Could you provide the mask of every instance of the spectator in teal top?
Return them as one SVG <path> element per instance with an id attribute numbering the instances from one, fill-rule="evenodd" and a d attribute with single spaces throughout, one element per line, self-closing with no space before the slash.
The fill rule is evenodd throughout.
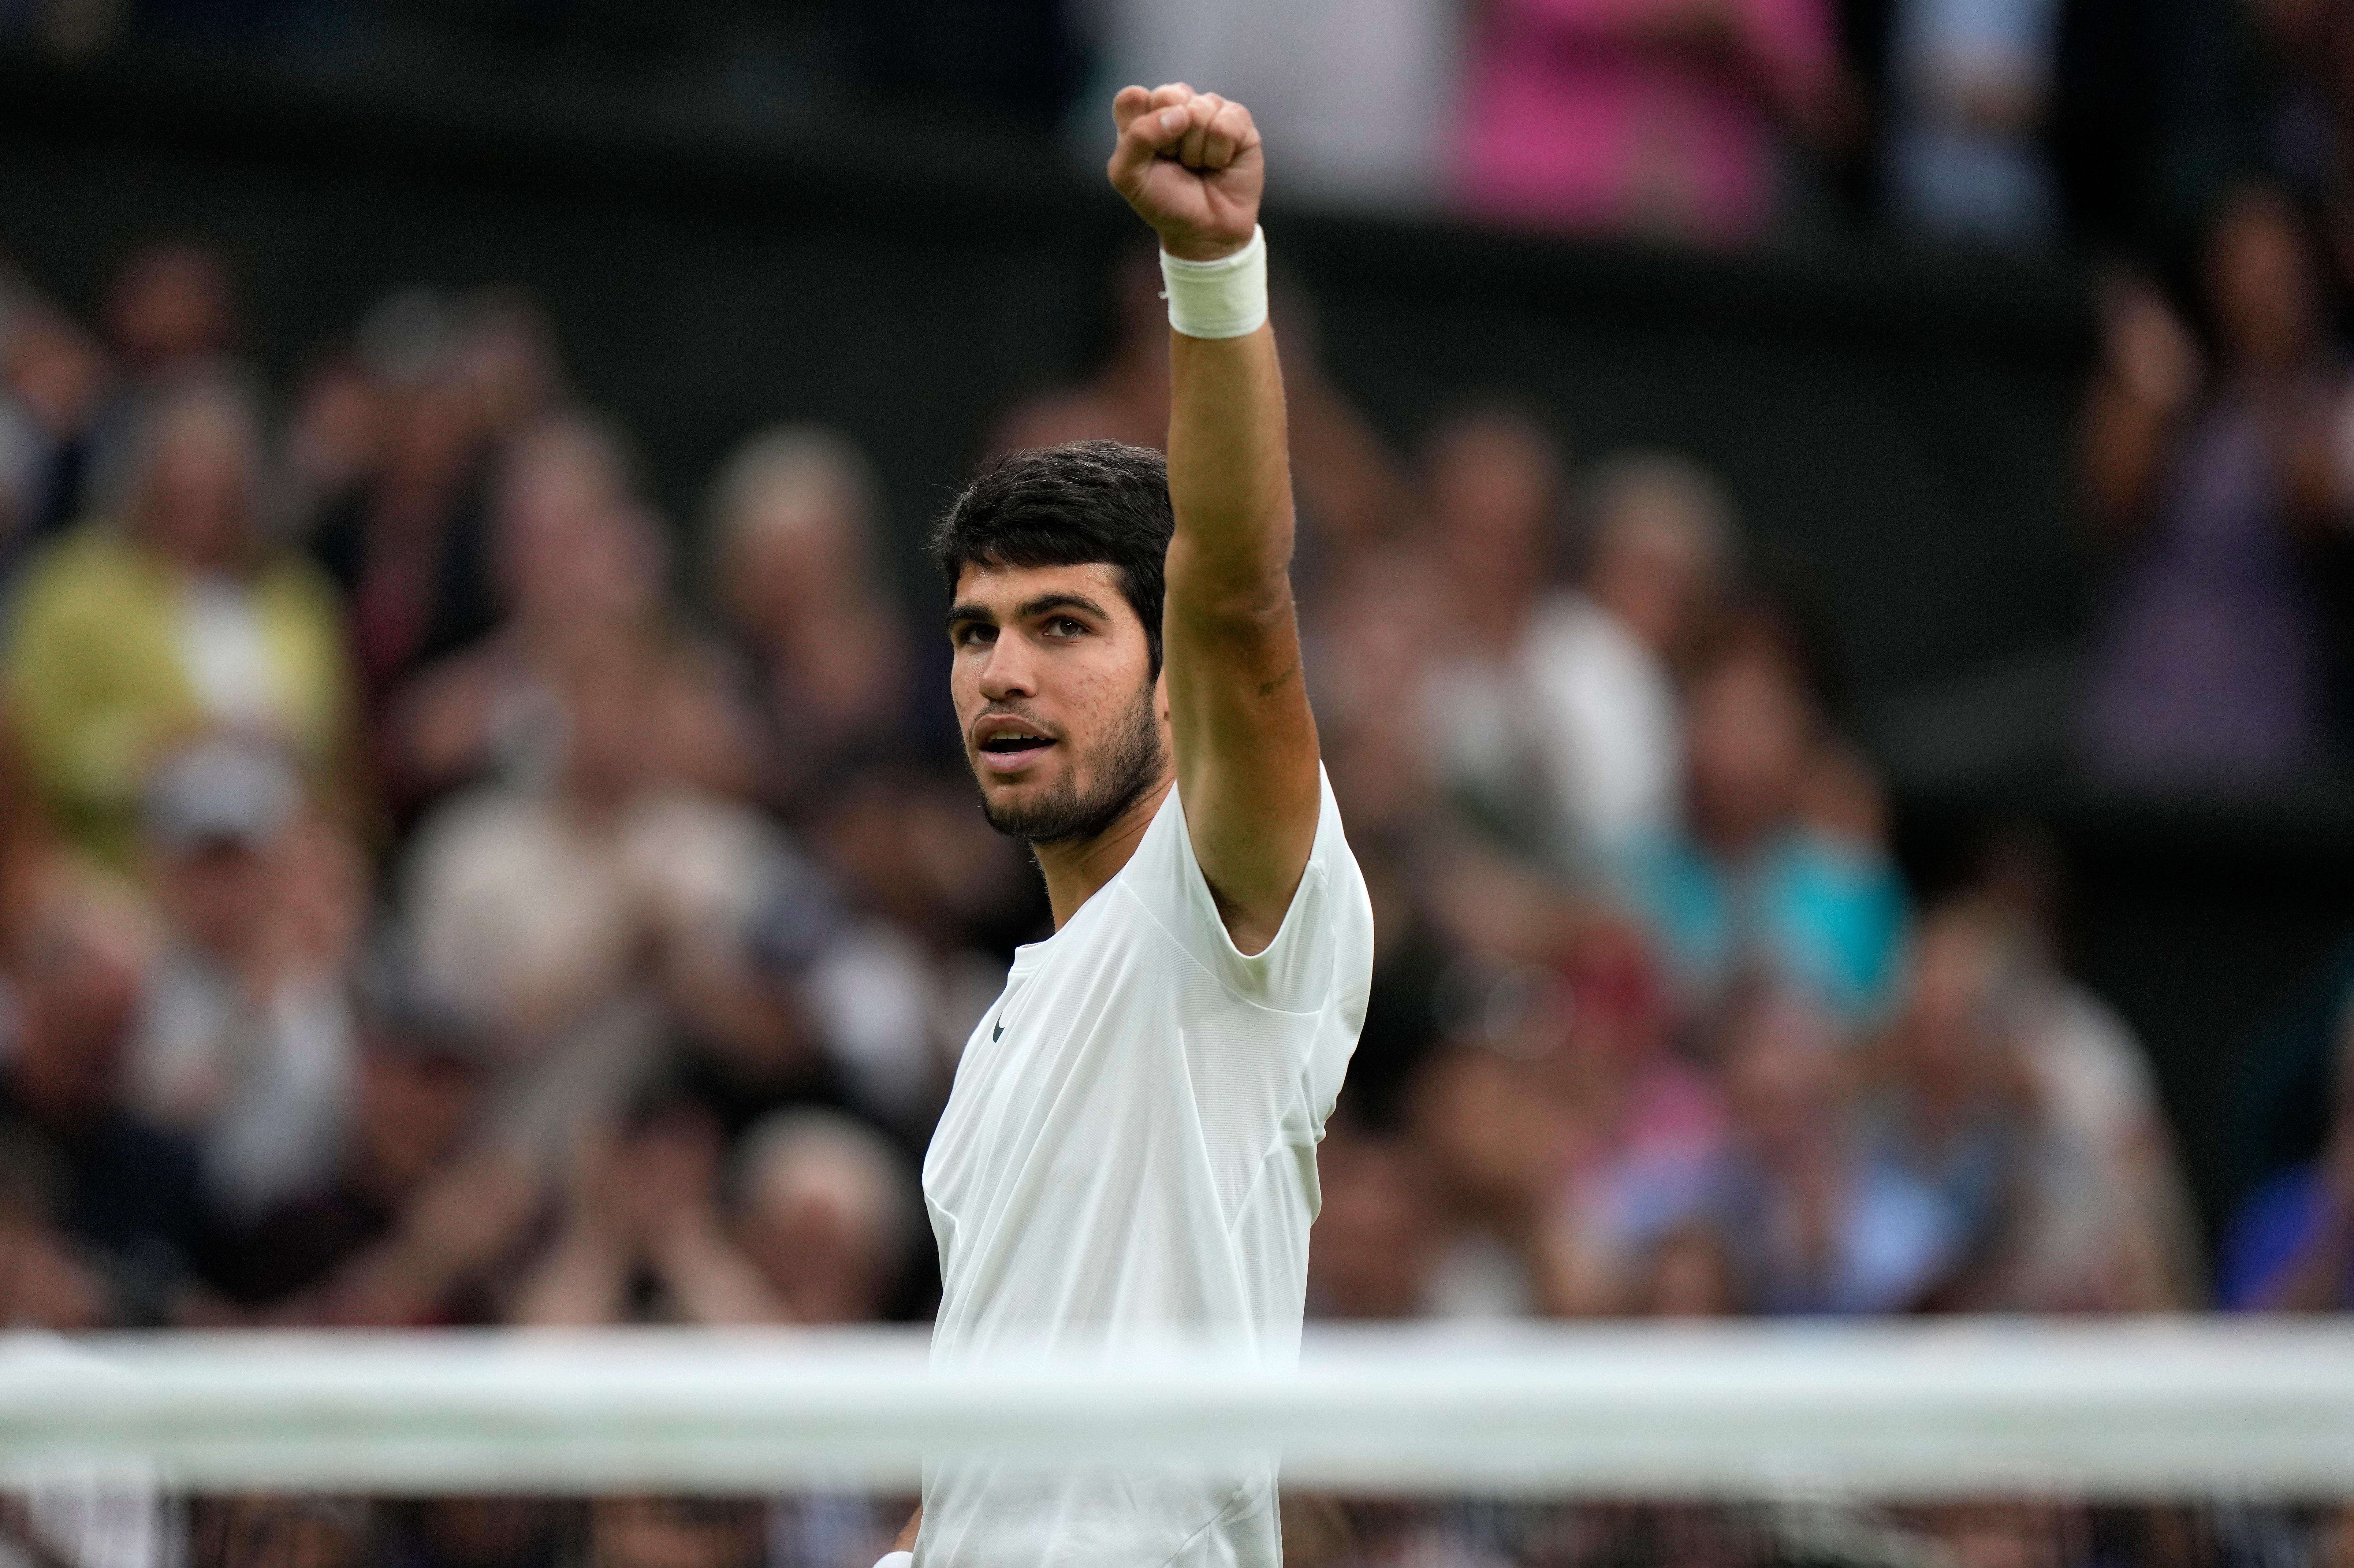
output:
<path id="1" fill-rule="evenodd" d="M 1850 1023 L 1877 1015 L 1893 986 L 1905 922 L 1905 893 L 1883 846 L 1884 828 L 1876 787 L 1858 758 L 1829 732 L 1787 637 L 1768 619 L 1744 618 L 1693 674 L 1687 695 L 1688 806 L 1681 825 L 1629 839 L 1617 856 L 1626 898 L 1651 928 L 1688 1007 L 1712 1006 L 1734 977 L 1746 973 L 1802 988 Z"/>

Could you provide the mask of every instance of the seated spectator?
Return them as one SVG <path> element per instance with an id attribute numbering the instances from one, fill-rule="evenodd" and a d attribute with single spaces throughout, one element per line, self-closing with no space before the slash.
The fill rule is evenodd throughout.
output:
<path id="1" fill-rule="evenodd" d="M 841 914 L 821 945 L 810 949 L 800 984 L 813 1011 L 825 1048 L 857 1105 L 920 1142 L 945 1098 L 949 1075 L 973 1028 L 1002 987 L 1006 962 L 1013 948 L 1048 929 L 1042 884 L 1022 849 L 990 828 L 972 806 L 970 784 L 904 767 L 864 769 L 830 794 L 810 822 L 814 845 L 840 894 Z M 773 956 L 783 932 L 764 916 L 762 939 Z"/>
<path id="2" fill-rule="evenodd" d="M 1801 986 L 1848 1020 L 1866 1018 L 1887 1002 L 1895 979 L 1904 918 L 1904 892 L 1881 842 L 1875 794 L 1867 774 L 1829 735 L 1787 641 L 1770 619 L 1752 617 L 1733 630 L 1694 673 L 1686 698 L 1688 819 L 1684 827 L 1638 837 L 1623 847 L 1619 863 L 1626 896 L 1649 929 L 1687 1007 L 1707 1009 L 1744 966 L 1755 965 L 1781 982 Z"/>
<path id="3" fill-rule="evenodd" d="M 555 773 L 543 782 L 497 783 L 447 801 L 422 823 L 408 853 L 401 906 L 426 985 L 485 1020 L 509 1052 L 502 1117 L 542 1149 L 554 1149 L 578 1115 L 611 1102 L 643 1068 L 662 1033 L 653 992 L 654 961 L 673 938 L 716 931 L 740 943 L 794 861 L 784 837 L 758 815 L 682 782 L 655 721 L 670 667 L 658 642 L 621 631 L 574 640 L 550 661 Z"/>
<path id="4" fill-rule="evenodd" d="M 9 1321 L 68 1329 L 160 1325 L 178 1317 L 206 1243 L 194 1148 L 127 1108 L 123 1097 L 125 1059 L 151 948 L 140 911 L 106 889 L 60 880 L 49 885 L 8 956 L 9 1028 L 0 1080 L 0 1279 L 6 1281 L 0 1313 Z"/>
<path id="5" fill-rule="evenodd" d="M 383 763 L 397 809 L 408 816 L 457 787 L 491 780 L 528 787 L 546 782 L 561 747 L 560 669 L 577 644 L 608 639 L 650 642 L 662 655 L 654 701 L 642 716 L 671 771 L 734 794 L 750 782 L 746 740 L 725 698 L 722 666 L 707 648 L 673 633 L 665 607 L 667 552 L 659 524 L 636 498 L 620 450 L 602 427 L 583 418 L 562 417 L 539 421 L 507 445 L 493 502 L 494 565 L 504 616 L 488 634 L 420 672 L 387 699 Z"/>
<path id="6" fill-rule="evenodd" d="M 1986 1029 L 1999 1033 L 2021 1138 L 2010 1224 L 1961 1304 L 2010 1311 L 2155 1311 L 2191 1308 L 2203 1298 L 2190 1201 L 2147 1052 L 2126 1023 L 2105 1001 L 2059 970 L 2052 958 L 2041 872 L 2020 850 L 2005 852 L 1980 889 L 1927 921 L 1914 961 L 1905 1029 Z"/>
<path id="7" fill-rule="evenodd" d="M 773 1116 L 747 1133 L 736 1152 L 730 1184 L 733 1237 L 769 1293 L 776 1319 L 821 1324 L 873 1321 L 880 1319 L 916 1246 L 928 1239 L 919 1200 L 898 1151 L 867 1127 L 836 1113 L 803 1109 Z M 703 1320 L 721 1320 L 706 1308 Z"/>
<path id="8" fill-rule="evenodd" d="M 1449 423 L 1431 441 L 1426 466 L 1431 518 L 1453 608 L 1432 630 L 1441 635 L 1425 704 L 1440 747 L 1437 761 L 1467 819 L 1500 846 L 1560 872 L 1585 871 L 1632 835 L 1671 825 L 1680 809 L 1683 757 L 1672 673 L 1691 654 L 1721 588 L 1729 545 L 1729 508 L 1712 481 L 1682 459 L 1639 453 L 1606 464 L 1588 489 L 1585 562 L 1578 588 L 1559 585 L 1556 569 L 1564 475 L 1549 440 L 1522 416 L 1493 409 Z"/>
<path id="9" fill-rule="evenodd" d="M 203 1155 L 207 1201 L 223 1218 L 243 1221 L 323 1180 L 341 1149 L 351 1069 L 351 1028 L 341 981 L 365 895 L 355 853 L 303 817 L 302 782 L 290 763 L 273 748 L 216 737 L 168 757 L 148 786 L 144 824 L 154 891 L 167 927 L 163 951 L 152 975 L 132 1065 L 133 1102 L 152 1118 L 196 1138 Z"/>
<path id="10" fill-rule="evenodd" d="M 1429 1316 L 1472 1319 L 1532 1316 L 1581 1298 L 1585 1293 L 1571 1276 L 1578 1261 L 1563 1247 L 1552 1210 L 1570 1160 L 1572 1132 L 1526 1054 L 1525 1035 L 1516 1028 L 1502 1044 L 1456 1042 L 1430 1057 L 1416 1075 L 1407 1098 L 1410 1137 L 1428 1165 L 1438 1227 L 1426 1272 L 1425 1310 Z"/>
<path id="11" fill-rule="evenodd" d="M 511 1254 L 537 1209 L 537 1191 L 511 1159 L 479 1140 L 494 1054 L 480 1025 L 381 967 L 361 989 L 351 1108 L 337 1165 L 316 1183 L 231 1233 L 214 1274 L 235 1308 L 270 1323 L 392 1327 L 485 1320 L 495 1309 L 489 1270 Z"/>
<path id="12" fill-rule="evenodd" d="M 1673 1048 L 1674 1007 L 1640 933 L 1606 919 L 1581 930 L 1560 966 L 1569 992 L 1568 1026 L 1540 1060 L 1554 1103 L 1569 1129 L 1569 1160 L 1548 1215 L 1564 1264 L 1550 1309 L 1565 1316 L 1641 1313 L 1649 1298 L 1663 1294 L 1682 1303 L 1680 1315 L 1701 1315 L 1709 1213 L 1725 1150 L 1725 1116 L 1713 1081 Z"/>
<path id="13" fill-rule="evenodd" d="M 9 577 L 33 549 L 86 515 L 93 426 L 111 372 L 101 348 L 88 334 L 45 302 L 29 298 L 0 298 L 0 581 Z"/>
<path id="14" fill-rule="evenodd" d="M 1733 245 L 1760 237 L 1776 216 L 1780 160 L 1791 129 L 1828 136 L 1837 115 L 1840 83 L 1832 16 L 1819 0 L 1487 0 L 1476 11 L 1457 138 L 1456 204 L 1473 216 L 1565 229 L 1637 233 Z"/>
<path id="15" fill-rule="evenodd" d="M 1425 485 L 1436 563 L 1443 572 L 1447 606 L 1430 623 L 1439 641 L 1416 652 L 1426 672 L 1419 713 L 1439 779 L 1463 824 L 1499 849 L 1564 873 L 1576 865 L 1584 847 L 1559 763 L 1566 740 L 1535 694 L 1544 658 L 1542 633 L 1564 601 L 1555 584 L 1558 523 L 1564 481 L 1560 460 L 1549 438 L 1517 412 L 1490 409 L 1454 420 L 1432 437 L 1425 457 Z"/>
<path id="16" fill-rule="evenodd" d="M 2221 1244 L 2217 1293 L 2220 1305 L 2230 1310 L 2288 1312 L 2343 1311 L 2354 1308 L 2354 1007 L 2345 1007 L 2338 1021 L 2332 1081 L 2332 1114 L 2323 1148 L 2311 1161 L 2271 1176 L 2249 1192 L 2232 1216 Z"/>
<path id="17" fill-rule="evenodd" d="M 1941 1203 L 1960 1251 L 1951 1263 L 1956 1306 L 1986 1288 L 2001 1239 L 2023 1227 L 2024 1192 L 2034 1132 L 2025 1045 L 2008 1013 L 2003 954 L 1965 909 L 1948 908 L 1924 923 L 1912 948 L 1903 1004 L 1889 1032 L 1882 1077 L 1863 1107 L 1866 1141 L 1873 1158 L 1911 1177 Z"/>
<path id="18" fill-rule="evenodd" d="M 1442 1240 L 1432 1207 L 1430 1186 L 1414 1147 L 1399 1139 L 1364 1134 L 1342 1126 L 1329 1133 L 1317 1152 L 1321 1204 L 1311 1233 L 1306 1312 L 1311 1318 L 1333 1319 L 1403 1319 L 1421 1317 L 1430 1310 L 1434 1249 Z"/>
<path id="19" fill-rule="evenodd" d="M 779 427 L 750 437 L 729 458 L 715 487 L 709 524 L 713 589 L 736 641 L 745 726 L 757 737 L 758 796 L 790 812 L 863 763 L 921 753 L 921 720 L 931 718 L 917 690 L 918 668 L 903 618 L 879 571 L 875 484 L 864 457 L 846 438 L 817 427 Z"/>
<path id="20" fill-rule="evenodd" d="M 201 244 L 172 239 L 134 252 L 110 278 L 100 313 L 108 351 L 117 372 L 93 420 L 86 504 L 90 515 L 120 515 L 153 435 L 151 426 L 181 387 L 191 381 L 223 381 L 249 396 L 259 390 L 251 368 L 232 357 L 239 334 L 238 306 L 231 274 L 219 255 Z"/>
<path id="21" fill-rule="evenodd" d="M 460 368 L 456 328 L 438 296 L 414 290 L 394 294 L 375 307 L 355 333 L 356 357 L 313 373 L 297 409 L 290 448 L 315 499 L 307 542 L 350 606 L 355 659 L 370 700 L 379 701 L 417 667 L 481 638 L 496 620 L 484 497 L 487 430 Z"/>
<path id="22" fill-rule="evenodd" d="M 916 1196 L 896 1152 L 873 1130 L 836 1113 L 804 1109 L 779 1113 L 755 1126 L 741 1140 L 723 1194 L 716 1130 L 698 1113 L 675 1109 L 656 1112 L 613 1141 L 584 1149 L 562 1229 L 519 1298 L 522 1319 L 535 1323 L 599 1323 L 647 1319 L 710 1324 L 872 1322 L 882 1318 L 920 1230 Z"/>
<path id="23" fill-rule="evenodd" d="M 2087 485 L 2097 519 L 2117 537 L 2138 540 L 2101 640 L 2090 687 L 2087 738 L 2094 762 L 2118 778 L 2186 783 L 2274 779 L 2313 759 L 2321 734 L 2324 696 L 2316 610 L 2296 560 L 2298 543 L 2342 524 L 2350 496 L 2335 442 L 2349 385 L 2325 342 L 2313 245 L 2297 213 L 2275 191 L 2242 190 L 2223 207 L 2206 240 L 2203 278 L 2220 355 L 2211 375 L 2203 375 L 2195 345 L 2152 288 L 2133 282 L 2113 288 L 2105 307 L 2104 355 L 2089 396 L 2084 433 Z"/>
<path id="24" fill-rule="evenodd" d="M 1537 632 L 1532 662 L 1537 693 L 1549 716 L 1566 808 L 1586 842 L 1608 847 L 1675 821 L 1682 803 L 1682 736 L 1672 680 L 1693 654 L 1725 585 L 1733 543 L 1731 504 L 1712 478 L 1687 460 L 1663 453 L 1637 453 L 1603 463 L 1588 483 L 1585 560 L 1579 591 L 1555 601 Z"/>
<path id="25" fill-rule="evenodd" d="M 1926 1306 L 1950 1283 L 1975 1238 L 1936 1189 L 1898 1161 L 1877 1156 L 1865 1146 L 1854 1114 L 1854 1053 L 1818 1003 L 1801 994 L 1762 983 L 1745 988 L 1729 1005 L 1721 1047 L 1734 1137 L 1719 1200 L 1719 1227 L 1734 1263 L 1740 1298 L 1752 1309 L 1770 1314 L 1878 1314 Z"/>
<path id="26" fill-rule="evenodd" d="M 309 777 L 322 784 L 334 776 L 351 736 L 352 686 L 334 592 L 306 562 L 273 546 L 260 511 L 265 489 L 259 430 L 251 408 L 223 382 L 196 380 L 159 395 L 143 459 L 121 523 L 93 522 L 50 547 L 27 569 L 16 608 L 5 660 L 8 696 L 30 777 L 46 807 L 77 841 L 127 865 L 134 857 L 140 789 L 162 754 L 194 732 L 218 728 L 265 736 L 287 747 Z"/>

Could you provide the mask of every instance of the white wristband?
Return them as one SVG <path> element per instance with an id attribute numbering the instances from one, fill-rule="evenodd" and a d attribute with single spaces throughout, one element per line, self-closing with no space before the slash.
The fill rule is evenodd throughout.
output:
<path id="1" fill-rule="evenodd" d="M 1232 339 L 1250 334 L 1267 320 L 1268 312 L 1266 244 L 1262 228 L 1256 228 L 1250 241 L 1240 251 L 1213 261 L 1199 261 L 1175 258 L 1163 249 L 1161 258 L 1172 328 L 1181 334 L 1200 339 Z"/>
<path id="2" fill-rule="evenodd" d="M 874 1568 L 912 1568 L 914 1559 L 912 1552 L 903 1550 L 888 1552 L 877 1561 Z"/>

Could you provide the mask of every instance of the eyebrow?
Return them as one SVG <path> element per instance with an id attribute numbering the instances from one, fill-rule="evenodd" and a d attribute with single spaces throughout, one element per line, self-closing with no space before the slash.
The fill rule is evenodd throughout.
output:
<path id="1" fill-rule="evenodd" d="M 1110 618 L 1102 605 L 1086 596 L 1066 592 L 1045 594 L 1023 602 L 1015 608 L 1015 620 L 1033 619 L 1056 609 L 1076 609 L 1106 621 Z M 995 616 L 986 606 L 968 602 L 954 606 L 947 612 L 946 624 L 951 629 L 961 623 L 995 624 Z"/>

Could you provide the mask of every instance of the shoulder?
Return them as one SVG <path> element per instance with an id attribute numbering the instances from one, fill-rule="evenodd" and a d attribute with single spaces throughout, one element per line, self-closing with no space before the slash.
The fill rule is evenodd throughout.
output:
<path id="1" fill-rule="evenodd" d="M 1173 789 L 1116 885 L 1237 1000 L 1285 1012 L 1315 1011 L 1341 987 L 1362 986 L 1371 966 L 1373 929 L 1370 897 L 1346 838 L 1337 802 L 1320 767 L 1320 814 L 1310 854 L 1275 937 L 1260 952 L 1246 954 L 1235 946 L 1194 853 L 1179 789 Z"/>

